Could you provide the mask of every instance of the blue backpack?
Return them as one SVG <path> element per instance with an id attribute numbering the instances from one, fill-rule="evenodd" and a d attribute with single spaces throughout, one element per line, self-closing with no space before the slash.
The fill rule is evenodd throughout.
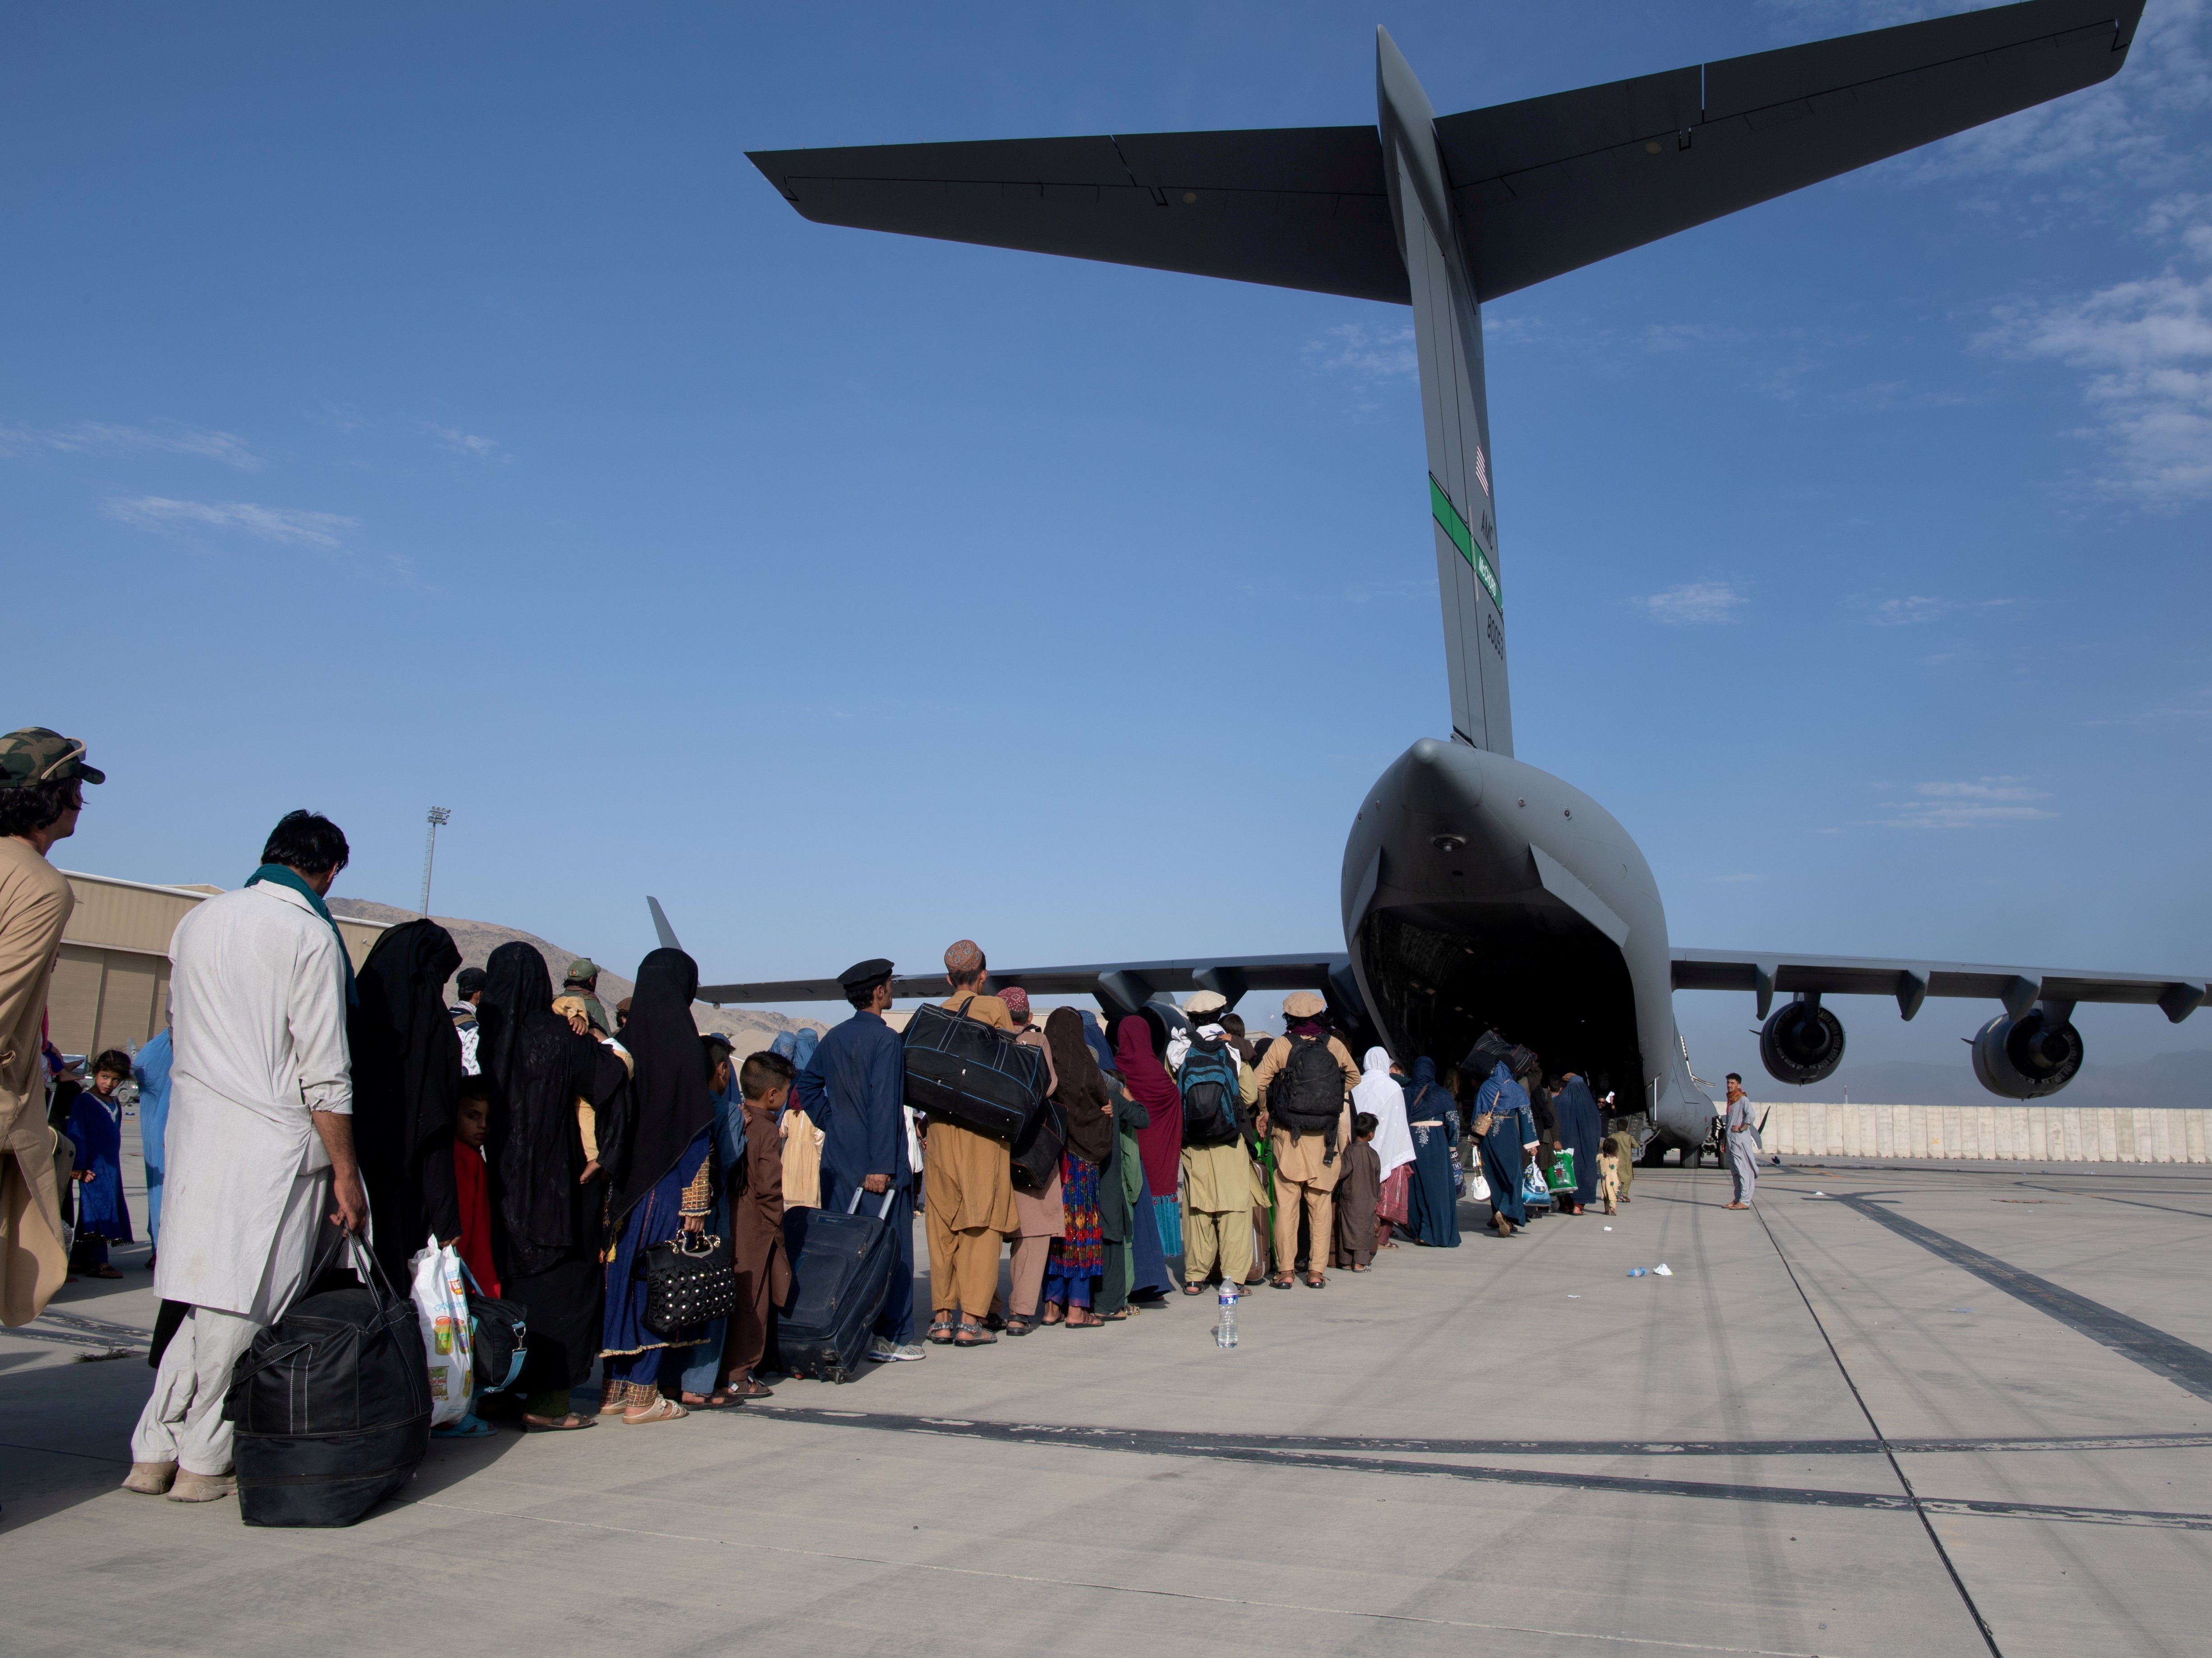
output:
<path id="1" fill-rule="evenodd" d="M 1176 1079 L 1182 1096 L 1184 1144 L 1200 1147 L 1231 1145 L 1238 1141 L 1239 1068 L 1237 1058 L 1224 1041 L 1194 1041 L 1184 1058 Z"/>

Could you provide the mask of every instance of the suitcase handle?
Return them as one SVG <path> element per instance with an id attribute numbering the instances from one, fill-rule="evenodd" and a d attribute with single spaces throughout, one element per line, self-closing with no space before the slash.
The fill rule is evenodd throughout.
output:
<path id="1" fill-rule="evenodd" d="M 887 1220 L 889 1212 L 895 1193 L 895 1188 L 887 1190 L 884 1196 L 884 1202 L 878 1214 L 879 1220 Z M 848 1208 L 848 1215 L 855 1213 L 865 1188 L 856 1186 Z"/>

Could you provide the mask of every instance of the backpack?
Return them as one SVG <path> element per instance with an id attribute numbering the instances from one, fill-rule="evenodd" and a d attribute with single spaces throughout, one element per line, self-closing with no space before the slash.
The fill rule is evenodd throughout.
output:
<path id="1" fill-rule="evenodd" d="M 1322 1133 L 1333 1142 L 1344 1102 L 1343 1073 L 1325 1037 L 1292 1037 L 1286 1062 L 1270 1084 L 1267 1107 L 1271 1119 L 1294 1133 Z"/>
<path id="2" fill-rule="evenodd" d="M 1237 1060 L 1224 1041 L 1194 1041 L 1187 1051 L 1176 1079 L 1181 1091 L 1184 1144 L 1201 1147 L 1233 1144 L 1240 1139 L 1238 1118 L 1239 1077 Z"/>

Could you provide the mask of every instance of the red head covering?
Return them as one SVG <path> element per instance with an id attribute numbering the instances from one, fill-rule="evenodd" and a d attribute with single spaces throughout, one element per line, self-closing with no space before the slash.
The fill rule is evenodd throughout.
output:
<path id="1" fill-rule="evenodd" d="M 1141 1016 L 1124 1019 L 1115 1035 L 1116 1062 L 1126 1087 L 1150 1114 L 1150 1125 L 1137 1133 L 1140 1159 L 1155 1199 L 1174 1194 L 1177 1189 L 1182 1137 L 1182 1104 L 1179 1091 L 1152 1047 L 1150 1023 Z"/>

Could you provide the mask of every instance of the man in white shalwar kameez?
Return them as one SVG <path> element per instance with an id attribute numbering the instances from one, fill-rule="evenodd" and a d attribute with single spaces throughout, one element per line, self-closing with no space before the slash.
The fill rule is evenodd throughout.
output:
<path id="1" fill-rule="evenodd" d="M 202 902 L 178 926 L 171 947 L 170 1010 L 174 1043 L 161 1241 L 155 1293 L 191 1309 L 161 1356 L 152 1394 L 133 1434 L 130 1490 L 187 1501 L 207 1501 L 232 1491 L 232 1427 L 222 1412 L 234 1361 L 303 1288 L 323 1218 L 359 1232 L 368 1212 L 353 1155 L 346 999 L 351 975 L 335 926 L 320 902 L 347 859 L 343 836 L 328 820 L 294 812 L 277 826 L 251 884 Z"/>

